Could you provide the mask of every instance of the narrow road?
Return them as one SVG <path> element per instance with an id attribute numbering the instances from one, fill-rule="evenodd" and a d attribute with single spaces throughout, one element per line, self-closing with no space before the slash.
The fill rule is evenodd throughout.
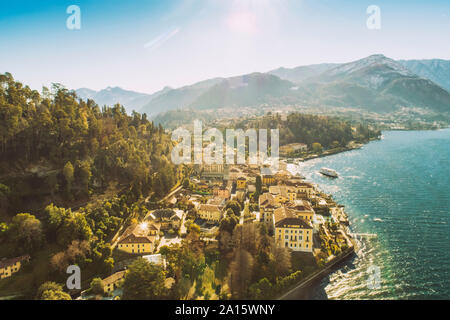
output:
<path id="1" fill-rule="evenodd" d="M 179 186 L 174 190 L 167 195 L 165 197 L 158 201 L 160 203 L 171 197 L 173 195 L 177 193 L 182 189 L 182 185 Z M 145 200 L 145 203 L 148 203 L 149 200 L 152 195 L 151 193 Z"/>
<path id="2" fill-rule="evenodd" d="M 249 201 L 247 198 L 244 203 L 244 207 L 240 214 L 240 217 L 239 224 L 243 225 L 244 224 L 245 210 L 248 205 L 249 207 Z"/>

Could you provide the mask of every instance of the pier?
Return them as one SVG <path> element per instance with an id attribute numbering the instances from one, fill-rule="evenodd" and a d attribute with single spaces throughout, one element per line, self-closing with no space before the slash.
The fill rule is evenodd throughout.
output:
<path id="1" fill-rule="evenodd" d="M 377 234 L 369 233 L 349 233 L 348 235 L 356 239 L 360 239 L 364 238 L 369 239 L 377 238 Z"/>

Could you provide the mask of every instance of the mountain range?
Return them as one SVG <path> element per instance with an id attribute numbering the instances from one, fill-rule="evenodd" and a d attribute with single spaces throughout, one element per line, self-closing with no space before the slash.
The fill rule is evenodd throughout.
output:
<path id="1" fill-rule="evenodd" d="M 450 60 L 402 60 L 396 61 L 380 54 L 376 54 L 353 62 L 338 64 L 328 63 L 290 68 L 281 68 L 264 73 L 255 73 L 229 78 L 216 78 L 175 89 L 166 88 L 151 95 L 124 90 L 120 88 L 107 88 L 98 92 L 84 88 L 76 90 L 78 96 L 85 99 L 91 98 L 101 105 L 111 105 L 119 102 L 125 106 L 128 111 L 135 110 L 153 116 L 164 111 L 187 108 L 200 110 L 226 107 L 233 108 L 248 106 L 257 107 L 264 104 L 281 105 L 302 105 L 358 108 L 376 112 L 389 112 L 401 107 L 423 108 L 439 112 L 450 112 Z"/>
<path id="2" fill-rule="evenodd" d="M 106 105 L 111 106 L 119 103 L 123 105 L 129 114 L 134 110 L 140 110 L 144 106 L 154 99 L 172 89 L 167 87 L 153 94 L 140 93 L 138 92 L 123 89 L 119 87 L 108 87 L 104 89 L 99 91 L 86 88 L 82 88 L 75 90 L 78 97 L 85 99 L 91 99 L 101 106 Z"/>

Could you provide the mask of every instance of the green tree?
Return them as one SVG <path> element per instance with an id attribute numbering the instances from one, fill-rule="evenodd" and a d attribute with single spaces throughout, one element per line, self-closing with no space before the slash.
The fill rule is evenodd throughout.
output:
<path id="1" fill-rule="evenodd" d="M 93 294 L 99 295 L 103 295 L 104 293 L 104 283 L 102 279 L 100 278 L 95 278 L 91 281 L 90 285 L 90 289 Z"/>
<path id="2" fill-rule="evenodd" d="M 57 283 L 53 282 L 44 282 L 38 289 L 35 298 L 37 300 L 71 300 L 71 299 L 70 295 L 63 291 L 63 286 Z"/>
<path id="3" fill-rule="evenodd" d="M 30 253 L 34 252 L 38 249 L 43 245 L 44 238 L 42 226 L 40 221 L 33 215 L 26 213 L 20 213 L 13 218 L 8 230 L 8 237 L 13 243 L 15 247 L 15 252 L 26 253 Z"/>
<path id="4" fill-rule="evenodd" d="M 168 292 L 165 286 L 165 281 L 166 279 L 164 270 L 159 266 L 150 263 L 146 260 L 142 258 L 138 258 L 130 265 L 124 281 L 123 290 L 123 300 L 152 300 L 163 299 L 167 297 Z"/>
<path id="5" fill-rule="evenodd" d="M 321 144 L 316 142 L 312 144 L 312 148 L 313 152 L 318 153 L 322 153 L 323 148 Z"/>
<path id="6" fill-rule="evenodd" d="M 219 232 L 227 232 L 230 234 L 232 234 L 235 227 L 239 222 L 239 218 L 235 215 L 231 209 L 227 209 L 232 213 L 230 215 L 228 211 L 227 212 L 227 216 L 221 220 L 219 227 Z"/>
<path id="7" fill-rule="evenodd" d="M 44 292 L 42 295 L 41 300 L 72 300 L 71 296 L 67 293 L 63 291 L 44 291 Z"/>
<path id="8" fill-rule="evenodd" d="M 74 178 L 74 169 L 72 164 L 70 161 L 66 163 L 63 169 L 63 173 L 66 183 L 67 192 L 70 192 L 72 187 L 72 185 Z"/>
<path id="9" fill-rule="evenodd" d="M 229 209 L 233 210 L 233 211 L 236 216 L 240 216 L 241 207 L 239 203 L 238 202 L 234 200 L 229 200 L 231 201 L 228 201 L 225 207 L 225 210 Z"/>
<path id="10" fill-rule="evenodd" d="M 78 172 L 80 183 L 84 193 L 87 195 L 89 192 L 89 184 L 91 177 L 92 176 L 90 163 L 87 161 L 82 161 L 81 163 L 80 161 L 78 168 Z"/>
<path id="11" fill-rule="evenodd" d="M 230 266 L 229 283 L 233 298 L 238 299 L 242 299 L 246 296 L 247 292 L 251 279 L 254 259 L 250 253 L 243 249 L 239 248 L 235 250 L 233 259 Z"/>
<path id="12" fill-rule="evenodd" d="M 251 299 L 260 300 L 270 299 L 273 294 L 273 290 L 272 285 L 270 282 L 267 278 L 263 278 L 249 287 L 249 294 L 251 298 Z"/>
<path id="13" fill-rule="evenodd" d="M 257 197 L 262 193 L 262 180 L 260 175 L 257 175 L 255 184 Z"/>

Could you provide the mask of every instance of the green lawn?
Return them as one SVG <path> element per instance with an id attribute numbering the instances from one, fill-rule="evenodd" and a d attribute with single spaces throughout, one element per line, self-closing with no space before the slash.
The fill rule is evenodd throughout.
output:
<path id="1" fill-rule="evenodd" d="M 51 256 L 59 250 L 58 246 L 52 245 L 48 245 L 45 249 L 38 252 L 31 259 L 29 264 L 25 265 L 19 272 L 8 278 L 0 280 L 0 297 L 7 296 L 17 295 L 23 298 L 30 299 L 34 298 L 37 289 L 41 284 L 49 279 L 49 261 Z"/>
<path id="2" fill-rule="evenodd" d="M 304 276 L 308 275 L 309 274 L 318 268 L 316 261 L 312 254 L 303 252 L 292 252 L 291 260 L 292 266 L 292 268 L 294 272 L 300 270 L 303 272 Z"/>

